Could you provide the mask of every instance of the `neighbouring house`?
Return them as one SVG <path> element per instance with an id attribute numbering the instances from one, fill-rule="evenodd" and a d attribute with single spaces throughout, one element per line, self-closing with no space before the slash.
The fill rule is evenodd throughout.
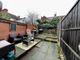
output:
<path id="1" fill-rule="evenodd" d="M 10 19 L 10 15 L 8 14 L 8 10 L 6 9 L 4 9 L 0 11 L 0 18 L 7 19 L 7 20 Z"/>
<path id="2" fill-rule="evenodd" d="M 32 22 L 32 21 L 25 17 L 23 18 L 18 19 L 20 20 L 16 20 L 16 22 L 24 23 L 27 24 L 27 30 L 30 30 L 31 31 L 37 28 L 37 25 Z M 27 31 L 26 30 L 26 32 L 27 32 Z"/>
<path id="3" fill-rule="evenodd" d="M 8 12 L 8 9 L 2 9 L 2 6 L 0 2 L 0 39 L 6 39 L 7 38 L 9 34 L 16 34 L 16 35 L 20 33 L 20 34 L 24 34 L 27 33 L 27 29 L 29 29 L 31 31 L 34 29 L 36 29 L 36 25 L 34 24 L 31 23 L 33 22 L 28 22 L 26 18 L 20 18 L 20 16 L 17 16 Z"/>
<path id="4" fill-rule="evenodd" d="M 49 22 L 54 18 L 52 17 L 48 17 L 42 16 L 44 17 L 41 17 L 42 22 L 46 22 L 45 21 Z"/>
<path id="5" fill-rule="evenodd" d="M 60 19 L 58 20 L 64 20 L 62 19 L 66 16 L 64 15 L 60 16 L 56 16 Z"/>
<path id="6" fill-rule="evenodd" d="M 48 21 L 47 22 L 53 21 L 51 20 L 55 17 L 58 17 L 60 21 L 61 20 L 66 16 L 64 15 L 62 16 L 60 16 L 48 17 L 45 16 L 41 17 L 42 22 Z"/>
<path id="7" fill-rule="evenodd" d="M 58 17 L 60 21 L 65 17 L 65 15 L 61 16 L 58 16 L 54 15 L 54 17 L 44 17 L 46 16 L 41 17 L 42 22 L 45 24 L 44 22 L 46 22 L 48 25 L 52 20 L 53 18 Z M 56 28 L 52 26 L 51 26 L 49 30 L 47 31 L 55 33 L 57 30 L 57 28 Z M 50 25 L 49 24 L 49 26 L 50 26 Z"/>
<path id="8" fill-rule="evenodd" d="M 18 20 L 19 18 L 19 17 L 15 15 L 8 12 L 8 9 L 2 9 L 0 12 L 0 18 L 2 18 L 8 20 L 15 21 L 13 20 Z"/>
<path id="9" fill-rule="evenodd" d="M 19 17 L 16 21 L 15 19 L 16 22 L 27 23 L 28 21 L 29 20 L 25 17 L 21 18 Z"/>
<path id="10" fill-rule="evenodd" d="M 4 8 L 5 9 L 1 9 L 3 8 L 3 5 L 1 1 L 0 2 L 0 18 L 2 18 L 8 20 L 15 20 L 19 19 L 19 17 L 15 15 L 8 12 L 8 9 Z"/>
<path id="11" fill-rule="evenodd" d="M 50 22 L 53 18 L 54 17 L 47 17 L 47 21 Z"/>
<path id="12" fill-rule="evenodd" d="M 20 34 L 24 34 L 27 33 L 27 30 L 33 31 L 32 30 L 37 28 L 37 25 L 33 24 L 30 22 L 24 23 L 20 22 L 16 22 L 14 19 L 14 21 L 8 20 L 1 18 L 0 19 L 0 39 L 6 39 L 7 38 L 9 34 L 16 34 L 16 35 L 20 33 Z"/>
<path id="13" fill-rule="evenodd" d="M 41 17 L 41 21 L 43 22 L 47 21 L 48 18 L 46 16 L 42 16 L 44 17 Z"/>
<path id="14" fill-rule="evenodd" d="M 12 14 L 8 12 L 8 9 L 2 9 L 2 2 L 0 2 L 0 39 L 6 39 L 7 38 L 9 34 L 16 34 L 21 33 L 22 34 L 26 33 L 27 26 L 28 25 L 20 22 L 16 22 L 17 19 L 18 21 L 19 17 L 17 17 L 17 16 Z"/>
<path id="15" fill-rule="evenodd" d="M 0 39 L 4 39 L 8 37 L 9 34 L 16 34 L 21 33 L 22 34 L 26 33 L 27 25 L 27 24 L 15 22 L 16 21 L 12 21 L 0 18 Z"/>

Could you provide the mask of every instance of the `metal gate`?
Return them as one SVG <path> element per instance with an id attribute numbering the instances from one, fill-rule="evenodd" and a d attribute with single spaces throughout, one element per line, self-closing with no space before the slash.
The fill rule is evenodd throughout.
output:
<path id="1" fill-rule="evenodd" d="M 80 0 L 78 0 L 76 3 L 65 17 L 61 22 L 61 31 L 60 42 L 65 58 L 65 60 L 80 60 L 80 53 L 79 49 L 80 41 Z"/>

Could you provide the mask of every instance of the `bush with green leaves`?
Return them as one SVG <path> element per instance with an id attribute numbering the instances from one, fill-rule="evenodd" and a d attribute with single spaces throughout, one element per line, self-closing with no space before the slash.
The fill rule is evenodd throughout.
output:
<path id="1" fill-rule="evenodd" d="M 54 17 L 50 23 L 52 26 L 57 27 L 57 25 L 59 22 L 60 21 L 58 17 Z"/>

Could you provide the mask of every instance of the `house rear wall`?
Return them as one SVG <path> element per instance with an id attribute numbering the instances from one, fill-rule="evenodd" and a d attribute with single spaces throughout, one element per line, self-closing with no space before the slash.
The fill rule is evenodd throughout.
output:
<path id="1" fill-rule="evenodd" d="M 26 27 L 27 25 L 20 24 L 16 24 L 16 31 L 11 31 L 10 28 L 10 23 L 0 22 L 0 39 L 6 39 L 7 38 L 9 34 L 14 34 L 23 33 L 21 34 L 25 33 L 26 29 Z"/>

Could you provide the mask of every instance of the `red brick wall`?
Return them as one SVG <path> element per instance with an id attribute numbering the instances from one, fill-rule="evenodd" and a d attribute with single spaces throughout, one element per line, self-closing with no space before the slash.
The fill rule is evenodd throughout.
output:
<path id="1" fill-rule="evenodd" d="M 27 24 L 27 29 L 34 30 L 32 29 L 36 29 L 36 25 L 34 25 L 30 23 Z"/>
<path id="2" fill-rule="evenodd" d="M 26 26 L 22 25 L 17 25 L 16 28 L 16 33 L 25 33 L 26 29 Z"/>
<path id="3" fill-rule="evenodd" d="M 9 24 L 7 23 L 0 23 L 0 39 L 5 38 L 6 38 L 9 33 Z"/>
<path id="4" fill-rule="evenodd" d="M 21 33 L 25 33 L 26 29 L 26 25 L 18 24 L 16 26 L 16 31 L 10 31 L 9 23 L 0 22 L 0 39 L 2 39 L 7 38 L 9 34 L 12 34 L 17 33 L 15 34 Z"/>
<path id="5" fill-rule="evenodd" d="M 31 32 L 31 30 L 36 28 L 36 26 L 30 23 L 27 23 L 27 25 L 25 24 L 26 25 L 22 24 L 18 23 L 20 24 L 16 24 L 16 31 L 10 31 L 10 26 L 9 25 L 11 24 L 8 24 L 13 22 L 5 20 L 2 22 L 0 22 L 0 39 L 7 38 L 9 34 L 14 34 L 23 33 L 27 32 L 27 29 L 30 29 Z M 6 21 L 8 22 L 5 22 Z M 15 21 L 15 23 L 16 23 L 16 22 Z M 27 28 L 26 29 L 26 27 L 27 27 Z"/>

